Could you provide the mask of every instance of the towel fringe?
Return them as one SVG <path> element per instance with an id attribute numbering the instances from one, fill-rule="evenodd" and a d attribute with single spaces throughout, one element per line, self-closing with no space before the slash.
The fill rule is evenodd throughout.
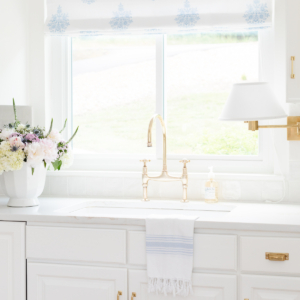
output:
<path id="1" fill-rule="evenodd" d="M 157 278 L 149 277 L 148 284 L 148 292 L 151 293 L 157 293 L 155 294 L 163 293 L 166 297 L 168 293 L 169 294 L 173 294 L 174 298 L 177 295 L 186 297 L 187 296 L 194 293 L 193 292 L 191 280 L 175 279 Z"/>

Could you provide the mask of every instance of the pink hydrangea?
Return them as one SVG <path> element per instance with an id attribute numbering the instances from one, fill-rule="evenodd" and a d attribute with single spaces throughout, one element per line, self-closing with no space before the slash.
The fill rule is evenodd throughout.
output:
<path id="1" fill-rule="evenodd" d="M 51 140 L 47 138 L 45 139 L 41 139 L 39 143 L 44 153 L 44 159 L 47 164 L 51 164 L 50 163 L 55 161 L 58 157 L 58 151 L 56 143 Z"/>

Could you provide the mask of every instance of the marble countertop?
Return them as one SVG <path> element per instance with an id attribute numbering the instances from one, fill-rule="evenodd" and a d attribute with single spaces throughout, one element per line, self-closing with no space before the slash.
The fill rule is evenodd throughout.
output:
<path id="1" fill-rule="evenodd" d="M 86 202 L 97 201 L 97 199 L 69 198 L 40 198 L 40 206 L 36 207 L 22 208 L 11 208 L 6 206 L 9 199 L 4 197 L 0 199 L 0 221 L 20 221 L 44 223 L 90 224 L 125 225 L 145 226 L 145 215 L 138 213 L 138 210 L 132 209 L 117 208 L 112 209 L 108 207 L 99 210 L 98 215 L 88 215 L 90 214 L 74 215 L 70 214 L 66 208 L 75 205 L 82 206 Z M 221 203 L 223 206 L 235 206 L 232 211 L 215 216 L 214 214 L 209 214 L 201 216 L 196 220 L 195 228 L 212 229 L 220 229 L 262 231 L 289 232 L 300 232 L 300 205 L 281 204 L 243 203 L 226 203 Z M 104 199 L 108 202 L 115 200 Z M 123 201 L 117 198 L 118 202 Z M 213 204 L 203 204 L 204 205 L 215 205 Z M 140 204 L 140 200 L 135 200 Z M 190 203 L 197 202 L 192 201 Z"/>

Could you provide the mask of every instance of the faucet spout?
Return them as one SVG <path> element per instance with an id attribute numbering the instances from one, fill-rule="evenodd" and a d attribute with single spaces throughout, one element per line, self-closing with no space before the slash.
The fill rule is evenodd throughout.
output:
<path id="1" fill-rule="evenodd" d="M 167 171 L 167 164 L 166 145 L 166 127 L 163 119 L 161 115 L 157 114 L 154 114 L 149 123 L 148 132 L 148 141 L 147 145 L 148 147 L 152 147 L 152 128 L 154 120 L 157 118 L 160 122 L 162 128 L 163 136 L 163 172 L 166 171 Z"/>

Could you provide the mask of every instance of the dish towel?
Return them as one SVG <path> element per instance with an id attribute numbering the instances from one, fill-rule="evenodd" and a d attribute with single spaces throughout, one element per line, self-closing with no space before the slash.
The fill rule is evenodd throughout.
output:
<path id="1" fill-rule="evenodd" d="M 165 216 L 161 215 L 150 215 L 146 220 L 146 242 L 147 262 L 148 284 L 148 292 L 162 293 L 166 295 L 171 293 L 174 295 L 187 296 L 192 293 L 192 279 L 193 257 L 194 222 L 198 218 L 195 216 L 169 215 Z"/>

